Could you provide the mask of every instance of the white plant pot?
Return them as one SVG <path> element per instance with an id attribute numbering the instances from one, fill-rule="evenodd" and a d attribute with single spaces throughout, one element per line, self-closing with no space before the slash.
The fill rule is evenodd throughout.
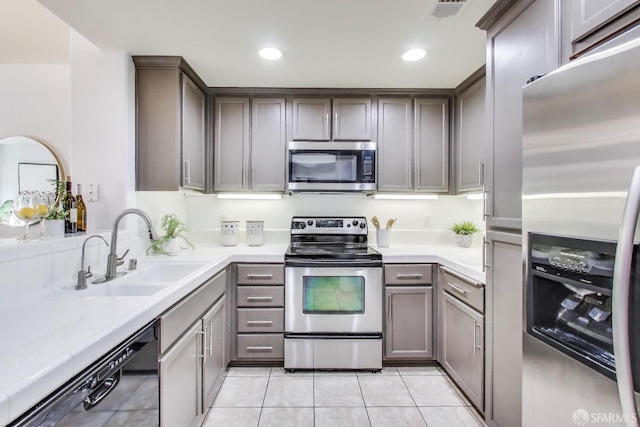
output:
<path id="1" fill-rule="evenodd" d="M 65 232 L 65 219 L 59 219 L 57 220 L 42 220 L 43 228 L 45 236 L 52 237 L 60 237 L 64 236 Z"/>
<path id="2" fill-rule="evenodd" d="M 177 238 L 173 238 L 163 243 L 162 244 L 162 248 L 164 252 L 168 255 L 173 256 L 177 256 L 180 251 L 180 246 L 179 242 Z"/>
<path id="3" fill-rule="evenodd" d="M 456 235 L 456 242 L 457 246 L 464 248 L 468 248 L 472 245 L 473 239 L 473 235 L 471 234 L 469 235 Z"/>

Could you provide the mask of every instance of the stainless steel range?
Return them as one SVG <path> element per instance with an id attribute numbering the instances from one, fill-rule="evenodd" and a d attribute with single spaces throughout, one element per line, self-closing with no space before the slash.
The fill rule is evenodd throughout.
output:
<path id="1" fill-rule="evenodd" d="M 349 369 L 380 370 L 382 366 L 382 317 L 383 306 L 382 255 L 368 246 L 367 241 L 368 226 L 365 217 L 293 217 L 291 225 L 291 243 L 285 255 L 285 303 L 284 366 L 285 370 L 306 369 Z"/>

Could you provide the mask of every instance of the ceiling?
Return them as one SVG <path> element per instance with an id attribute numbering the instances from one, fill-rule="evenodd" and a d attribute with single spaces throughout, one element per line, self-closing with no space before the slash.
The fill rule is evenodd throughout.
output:
<path id="1" fill-rule="evenodd" d="M 209 87 L 301 87 L 358 88 L 454 88 L 485 63 L 485 33 L 474 26 L 496 0 L 468 0 L 456 16 L 439 19 L 431 16 L 435 0 L 109 0 L 37 0 L 54 14 L 101 49 L 126 51 L 134 55 L 182 55 Z M 265 61 L 257 55 L 258 50 L 269 45 L 284 50 L 284 57 L 277 61 Z M 406 62 L 401 59 L 403 51 L 418 47 L 427 49 L 427 57 L 415 62 Z"/>

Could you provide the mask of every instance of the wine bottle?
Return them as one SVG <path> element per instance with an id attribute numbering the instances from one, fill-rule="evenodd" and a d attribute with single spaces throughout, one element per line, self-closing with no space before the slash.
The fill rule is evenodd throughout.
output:
<path id="1" fill-rule="evenodd" d="M 82 189 L 80 184 L 76 184 L 76 193 L 77 217 L 77 232 L 87 232 L 87 211 L 86 206 L 83 200 L 82 193 Z"/>
<path id="2" fill-rule="evenodd" d="M 75 198 L 72 193 L 72 185 L 70 176 L 66 176 L 66 189 L 64 197 L 63 208 L 66 214 L 65 223 L 65 233 L 68 234 L 77 232 L 77 203 Z"/>

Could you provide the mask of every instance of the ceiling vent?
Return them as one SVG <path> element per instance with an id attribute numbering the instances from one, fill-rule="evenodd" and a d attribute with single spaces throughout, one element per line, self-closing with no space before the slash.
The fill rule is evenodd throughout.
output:
<path id="1" fill-rule="evenodd" d="M 470 0 L 438 0 L 435 5 L 431 14 L 431 16 L 438 18 L 443 18 L 455 16 L 460 13 L 463 8 Z"/>

